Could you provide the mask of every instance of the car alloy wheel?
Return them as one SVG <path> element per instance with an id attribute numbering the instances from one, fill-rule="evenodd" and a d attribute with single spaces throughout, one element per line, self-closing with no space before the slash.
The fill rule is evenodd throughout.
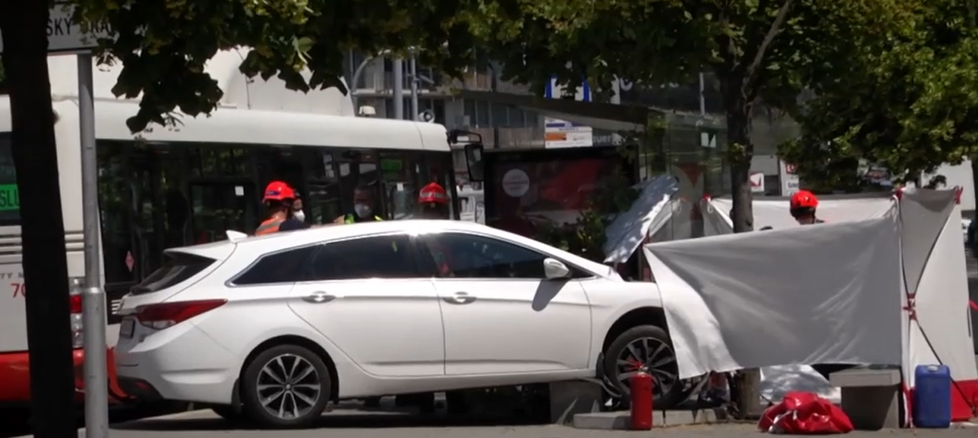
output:
<path id="1" fill-rule="evenodd" d="M 616 363 L 617 378 L 625 387 L 629 384 L 631 377 L 638 373 L 639 368 L 646 367 L 653 378 L 653 397 L 661 397 L 672 389 L 679 381 L 675 354 L 671 346 L 661 340 L 649 337 L 643 337 L 629 342 L 618 356 Z"/>
<path id="2" fill-rule="evenodd" d="M 666 330 L 654 325 L 643 325 L 630 328 L 617 335 L 615 339 L 604 351 L 604 378 L 617 389 L 619 401 L 622 407 L 627 407 L 630 394 L 629 388 L 630 378 L 636 374 L 640 368 L 647 367 L 653 379 L 653 388 L 654 406 L 658 409 L 667 409 L 672 408 L 685 401 L 695 388 L 695 380 L 678 380 L 679 371 L 674 350 Z"/>
<path id="3" fill-rule="evenodd" d="M 270 415 L 281 420 L 287 421 L 305 417 L 319 405 L 319 401 L 322 396 L 322 379 L 329 376 L 321 376 L 314 365 L 302 357 L 292 354 L 281 354 L 266 362 L 258 374 L 256 385 L 257 397 L 263 409 Z"/>

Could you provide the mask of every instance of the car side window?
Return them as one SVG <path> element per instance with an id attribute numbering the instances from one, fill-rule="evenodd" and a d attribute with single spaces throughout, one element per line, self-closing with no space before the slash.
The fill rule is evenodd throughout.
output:
<path id="1" fill-rule="evenodd" d="M 318 246 L 313 245 L 265 255 L 231 282 L 236 285 L 251 285 L 298 282 L 307 280 L 309 272 L 309 262 L 318 249 Z"/>
<path id="2" fill-rule="evenodd" d="M 392 235 L 361 238 L 338 242 L 324 244 L 312 260 L 312 281 L 382 278 L 415 278 L 420 277 L 409 237 L 405 235 Z"/>
<path id="3" fill-rule="evenodd" d="M 423 236 L 423 246 L 430 253 L 438 271 L 439 277 L 501 279 L 511 278 L 532 279 L 545 279 L 543 262 L 547 255 L 496 239 L 460 233 L 446 233 Z"/>

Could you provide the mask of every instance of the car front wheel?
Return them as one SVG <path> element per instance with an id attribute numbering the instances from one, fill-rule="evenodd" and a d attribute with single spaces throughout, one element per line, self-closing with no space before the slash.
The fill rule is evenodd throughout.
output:
<path id="1" fill-rule="evenodd" d="M 631 328 L 622 333 L 613 341 L 605 352 L 604 367 L 608 378 L 623 397 L 623 401 L 626 406 L 630 395 L 629 386 L 630 380 L 644 365 L 653 378 L 653 404 L 656 409 L 668 409 L 681 403 L 689 397 L 690 387 L 678 379 L 678 366 L 671 342 L 666 332 L 660 327 L 648 325 Z"/>
<path id="2" fill-rule="evenodd" d="M 242 387 L 245 408 L 250 418 L 261 426 L 276 428 L 292 428 L 308 426 L 320 417 L 326 406 L 330 395 L 331 381 L 326 365 L 319 356 L 305 348 L 294 345 L 280 345 L 269 349 L 257 355 L 246 367 Z"/>

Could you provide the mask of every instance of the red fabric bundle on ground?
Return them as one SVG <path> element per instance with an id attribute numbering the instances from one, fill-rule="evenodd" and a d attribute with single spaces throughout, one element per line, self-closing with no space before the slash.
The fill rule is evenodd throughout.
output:
<path id="1" fill-rule="evenodd" d="M 765 410 L 758 424 L 759 430 L 773 433 L 796 434 L 833 434 L 848 433 L 854 429 L 847 415 L 837 406 L 816 394 L 807 392 L 788 392 L 780 404 L 772 406 Z"/>

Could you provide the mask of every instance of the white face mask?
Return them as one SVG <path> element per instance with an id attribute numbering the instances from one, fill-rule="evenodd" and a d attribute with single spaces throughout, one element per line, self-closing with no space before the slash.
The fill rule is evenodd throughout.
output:
<path id="1" fill-rule="evenodd" d="M 361 218 L 366 218 L 370 216 L 372 212 L 372 208 L 368 205 L 364 204 L 355 204 L 355 213 Z"/>
<path id="2" fill-rule="evenodd" d="M 298 220 L 300 221 L 304 221 L 305 220 L 305 216 L 304 211 L 300 210 L 293 212 L 293 217 Z"/>

